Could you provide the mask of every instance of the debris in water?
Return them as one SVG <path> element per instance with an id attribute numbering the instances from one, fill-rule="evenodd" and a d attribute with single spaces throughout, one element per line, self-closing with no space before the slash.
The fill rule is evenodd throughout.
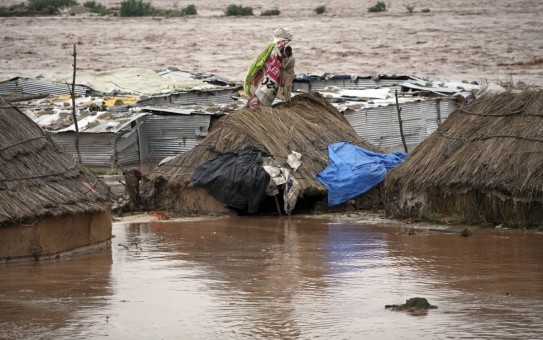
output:
<path id="1" fill-rule="evenodd" d="M 398 311 L 415 311 L 422 310 L 435 309 L 439 307 L 432 305 L 428 302 L 426 298 L 416 297 L 406 300 L 406 304 L 400 305 L 385 305 L 385 309 L 390 309 Z"/>
<path id="2" fill-rule="evenodd" d="M 460 236 L 465 237 L 469 237 L 473 235 L 472 231 L 470 230 L 472 229 L 466 228 L 461 231 Z"/>

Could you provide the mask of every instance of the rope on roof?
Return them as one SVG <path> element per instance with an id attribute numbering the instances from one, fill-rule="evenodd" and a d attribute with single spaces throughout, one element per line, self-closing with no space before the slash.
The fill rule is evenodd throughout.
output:
<path id="1" fill-rule="evenodd" d="M 43 136 L 33 137 L 35 138 L 30 138 L 16 142 L 16 143 L 9 145 L 0 149 L 0 151 L 3 151 L 17 145 L 25 143 L 29 141 L 37 140 L 38 139 L 44 138 L 47 136 L 45 135 L 41 135 Z"/>
<path id="2" fill-rule="evenodd" d="M 439 130 L 436 130 L 436 133 L 446 138 L 464 141 L 470 141 L 483 140 L 495 138 L 513 138 L 537 142 L 543 142 L 543 139 L 537 138 L 533 138 L 524 136 L 516 135 L 484 135 L 481 131 L 478 137 L 457 137 L 450 135 L 452 134 L 447 134 Z"/>
<path id="3" fill-rule="evenodd" d="M 11 182 L 24 180 L 37 179 L 49 177 L 54 176 L 59 176 L 64 174 L 70 171 L 74 170 L 77 164 L 77 160 L 74 159 L 73 165 L 69 168 L 61 172 L 46 174 L 45 175 L 33 176 L 17 178 L 5 179 L 0 179 L 0 182 Z"/>

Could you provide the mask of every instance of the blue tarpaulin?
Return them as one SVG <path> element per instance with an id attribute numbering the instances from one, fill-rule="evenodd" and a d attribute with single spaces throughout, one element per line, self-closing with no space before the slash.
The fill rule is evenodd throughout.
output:
<path id="1" fill-rule="evenodd" d="M 334 206 L 340 204 L 356 197 L 366 192 L 384 180 L 387 170 L 393 168 L 403 162 L 407 154 L 403 152 L 395 152 L 388 154 L 384 154 L 373 152 L 355 145 L 344 142 L 328 145 L 329 165 L 322 172 L 317 175 L 317 179 L 328 188 L 328 206 Z"/>

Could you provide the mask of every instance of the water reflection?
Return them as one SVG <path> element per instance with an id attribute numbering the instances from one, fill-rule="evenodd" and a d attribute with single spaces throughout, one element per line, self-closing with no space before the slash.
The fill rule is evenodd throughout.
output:
<path id="1" fill-rule="evenodd" d="M 542 235 L 506 231 L 478 230 L 473 237 L 463 238 L 455 234 L 420 232 L 410 236 L 401 236 L 399 227 L 367 225 L 337 222 L 326 219 L 296 218 L 246 218 L 233 217 L 210 220 L 168 223 L 115 224 L 112 251 L 63 260 L 5 267 L 0 267 L 0 338 L 81 338 L 190 339 L 321 338 L 329 339 L 474 337 L 479 338 L 533 338 L 543 335 L 543 324 L 539 317 L 543 311 L 543 264 Z M 384 305 L 400 303 L 414 296 L 424 296 L 439 309 L 416 315 L 385 310 Z"/>
<path id="2" fill-rule="evenodd" d="M 533 311 L 542 311 L 543 293 L 543 250 L 541 246 L 543 239 L 542 235 L 529 232 L 481 229 L 477 231 L 475 236 L 467 238 L 438 233 L 420 233 L 414 237 L 403 237 L 391 233 L 389 246 L 391 255 L 399 265 L 415 268 L 417 276 L 430 278 L 435 284 L 435 291 L 444 291 L 438 297 L 442 304 L 449 306 L 447 313 L 457 318 L 459 323 L 451 333 L 460 336 L 467 333 L 477 337 L 507 337 L 516 338 L 523 337 L 527 334 L 543 334 L 543 321 Z M 480 324 L 473 324 L 476 319 Z"/>
<path id="3" fill-rule="evenodd" d="M 0 339 L 11 339 L 50 338 L 55 331 L 61 329 L 68 331 L 88 326 L 85 321 L 74 318 L 77 312 L 83 308 L 92 313 L 101 313 L 106 307 L 113 293 L 110 282 L 112 258 L 110 249 L 98 253 L 66 259 L 47 261 L 36 263 L 24 263 L 5 265 L 0 266 Z"/>

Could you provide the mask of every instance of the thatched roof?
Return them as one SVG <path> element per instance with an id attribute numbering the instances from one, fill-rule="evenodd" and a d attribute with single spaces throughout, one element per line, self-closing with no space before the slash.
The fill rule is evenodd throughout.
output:
<path id="1" fill-rule="evenodd" d="M 24 114 L 0 97 L 0 226 L 31 223 L 44 216 L 60 216 L 84 212 L 102 212 L 110 209 L 111 205 L 108 186 L 84 168 L 72 157 L 66 153 L 44 133 L 40 127 Z"/>
<path id="2" fill-rule="evenodd" d="M 492 191 L 501 195 L 526 199 L 541 199 L 543 195 L 543 90 L 530 89 L 519 92 L 510 91 L 497 94 L 488 94 L 476 99 L 466 101 L 431 135 L 420 144 L 409 156 L 406 161 L 388 174 L 384 184 L 387 190 L 418 192 L 437 190 L 451 193 L 472 190 L 483 193 Z"/>
<path id="3" fill-rule="evenodd" d="M 321 195 L 326 194 L 326 188 L 316 179 L 316 175 L 328 166 L 328 145 L 340 141 L 345 141 L 376 152 L 381 152 L 378 148 L 359 137 L 341 113 L 316 91 L 294 96 L 290 107 L 283 103 L 270 107 L 261 107 L 253 109 L 242 109 L 220 119 L 201 143 L 193 149 L 178 156 L 165 165 L 161 166 L 149 176 L 150 182 L 165 181 L 172 187 L 184 187 L 190 182 L 193 172 L 198 165 L 224 152 L 238 150 L 249 145 L 262 150 L 264 156 L 271 156 L 283 166 L 288 167 L 287 158 L 293 150 L 302 154 L 301 165 L 294 174 L 300 185 L 303 193 L 308 196 Z"/>

